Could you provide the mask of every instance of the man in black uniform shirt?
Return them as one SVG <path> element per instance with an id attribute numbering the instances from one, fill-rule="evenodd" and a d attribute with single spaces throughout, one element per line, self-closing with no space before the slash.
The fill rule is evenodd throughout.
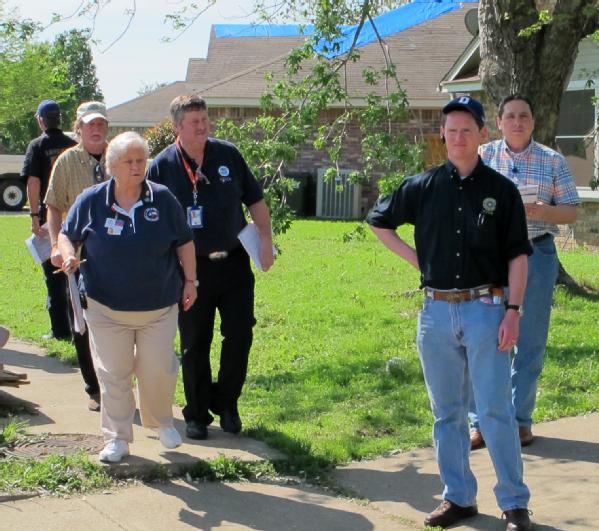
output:
<path id="1" fill-rule="evenodd" d="M 247 223 L 241 205 L 247 207 L 261 239 L 260 258 L 264 272 L 272 266 L 273 258 L 270 216 L 261 188 L 236 147 L 230 143 L 209 137 L 209 120 L 205 101 L 197 95 L 183 95 L 174 99 L 170 108 L 173 127 L 178 136 L 176 142 L 165 149 L 153 160 L 148 172 L 148 179 L 166 185 L 176 196 L 186 212 L 189 225 L 193 230 L 197 261 L 197 278 L 185 278 L 186 282 L 196 283 L 198 287 L 198 300 L 188 311 L 179 313 L 179 326 L 182 354 L 182 368 L 186 405 L 183 411 L 187 436 L 196 439 L 206 439 L 207 426 L 214 420 L 208 409 L 219 415 L 221 429 L 238 434 L 242 426 L 236 405 L 246 377 L 249 353 L 253 339 L 254 313 L 254 279 L 248 256 L 237 237 Z M 212 384 L 210 354 L 216 309 L 220 313 L 222 342 L 218 380 Z"/>
<path id="2" fill-rule="evenodd" d="M 511 399 L 510 352 L 518 337 L 520 309 L 526 284 L 527 256 L 531 253 L 522 201 L 514 184 L 483 164 L 477 153 L 479 145 L 486 137 L 483 106 L 466 95 L 453 100 L 444 107 L 441 135 L 447 147 L 448 161 L 443 165 L 405 180 L 393 194 L 379 199 L 367 219 L 373 231 L 385 246 L 419 270 L 425 298 L 418 322 L 417 344 L 434 418 L 433 433 L 441 479 L 444 484 L 443 503 L 425 518 L 425 525 L 447 527 L 459 520 L 477 514 L 476 498 L 477 484 L 469 464 L 470 443 L 467 417 L 471 381 L 480 418 L 480 423 L 498 479 L 495 491 L 497 502 L 506 517 L 508 531 L 529 530 L 531 525 L 527 509 L 530 493 L 524 482 L 517 426 Z M 414 224 L 415 249 L 400 239 L 396 232 L 397 227 L 406 223 Z"/>
<path id="3" fill-rule="evenodd" d="M 31 226 L 32 233 L 38 236 L 47 236 L 47 229 L 43 226 L 46 221 L 46 207 L 42 200 L 45 196 L 53 163 L 57 157 L 66 149 L 75 145 L 76 141 L 66 135 L 60 130 L 61 114 L 59 105 L 54 100 L 44 100 L 39 104 L 36 114 L 37 121 L 42 131 L 41 135 L 30 142 L 26 151 L 24 164 L 20 175 L 27 180 L 27 194 L 30 206 Z M 47 291 L 47 307 L 50 319 L 52 337 L 59 339 L 71 339 L 67 293 L 66 276 L 53 274 L 57 269 L 48 258 L 42 265 Z"/>

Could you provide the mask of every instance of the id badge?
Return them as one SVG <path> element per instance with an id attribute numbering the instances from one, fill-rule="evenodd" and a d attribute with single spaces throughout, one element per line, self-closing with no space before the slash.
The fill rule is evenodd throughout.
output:
<path id="1" fill-rule="evenodd" d="M 197 206 L 191 207 L 187 207 L 187 217 L 188 225 L 192 228 L 203 228 L 203 206 Z"/>
<path id="2" fill-rule="evenodd" d="M 105 226 L 109 235 L 113 235 L 120 236 L 124 227 L 124 221 L 112 218 L 108 218 L 106 221 Z"/>

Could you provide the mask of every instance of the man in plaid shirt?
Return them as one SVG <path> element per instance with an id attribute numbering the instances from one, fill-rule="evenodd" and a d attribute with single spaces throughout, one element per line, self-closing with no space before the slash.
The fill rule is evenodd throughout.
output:
<path id="1" fill-rule="evenodd" d="M 558 259 L 553 237 L 558 233 L 558 224 L 570 224 L 576 220 L 577 206 L 580 202 L 575 183 L 564 157 L 557 152 L 536 142 L 532 137 L 534 126 L 534 112 L 532 102 L 525 96 L 514 94 L 504 98 L 498 109 L 497 125 L 504 138 L 482 145 L 479 151 L 484 162 L 516 183 L 524 194 L 524 188 L 533 193 L 531 202 L 527 202 L 524 196 L 528 233 L 534 252 L 528 258 L 528 274 L 519 337 L 512 365 L 512 394 L 521 445 L 525 446 L 532 443 L 533 437 L 531 428 L 538 381 L 542 368 L 548 333 L 553 291 L 558 272 Z M 483 436 L 480 432 L 474 404 L 470 416 L 472 426 L 471 435 L 472 448 L 478 448 L 484 444 Z"/>

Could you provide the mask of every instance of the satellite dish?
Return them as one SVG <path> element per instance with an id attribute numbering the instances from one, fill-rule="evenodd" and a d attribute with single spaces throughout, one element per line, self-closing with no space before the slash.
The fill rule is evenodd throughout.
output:
<path id="1" fill-rule="evenodd" d="M 466 12 L 464 20 L 466 28 L 471 35 L 475 36 L 479 33 L 478 18 L 478 9 L 474 8 Z"/>

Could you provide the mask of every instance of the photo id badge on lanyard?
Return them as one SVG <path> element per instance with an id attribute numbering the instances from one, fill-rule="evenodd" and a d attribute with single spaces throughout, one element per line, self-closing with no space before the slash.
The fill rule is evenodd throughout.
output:
<path id="1" fill-rule="evenodd" d="M 111 218 L 107 218 L 105 224 L 106 229 L 107 227 L 107 233 L 110 235 L 120 236 L 122 231 L 124 227 L 124 221 L 119 219 Z"/>
<path id="2" fill-rule="evenodd" d="M 203 206 L 191 206 L 187 208 L 187 219 L 188 223 L 191 228 L 203 228 Z"/>

